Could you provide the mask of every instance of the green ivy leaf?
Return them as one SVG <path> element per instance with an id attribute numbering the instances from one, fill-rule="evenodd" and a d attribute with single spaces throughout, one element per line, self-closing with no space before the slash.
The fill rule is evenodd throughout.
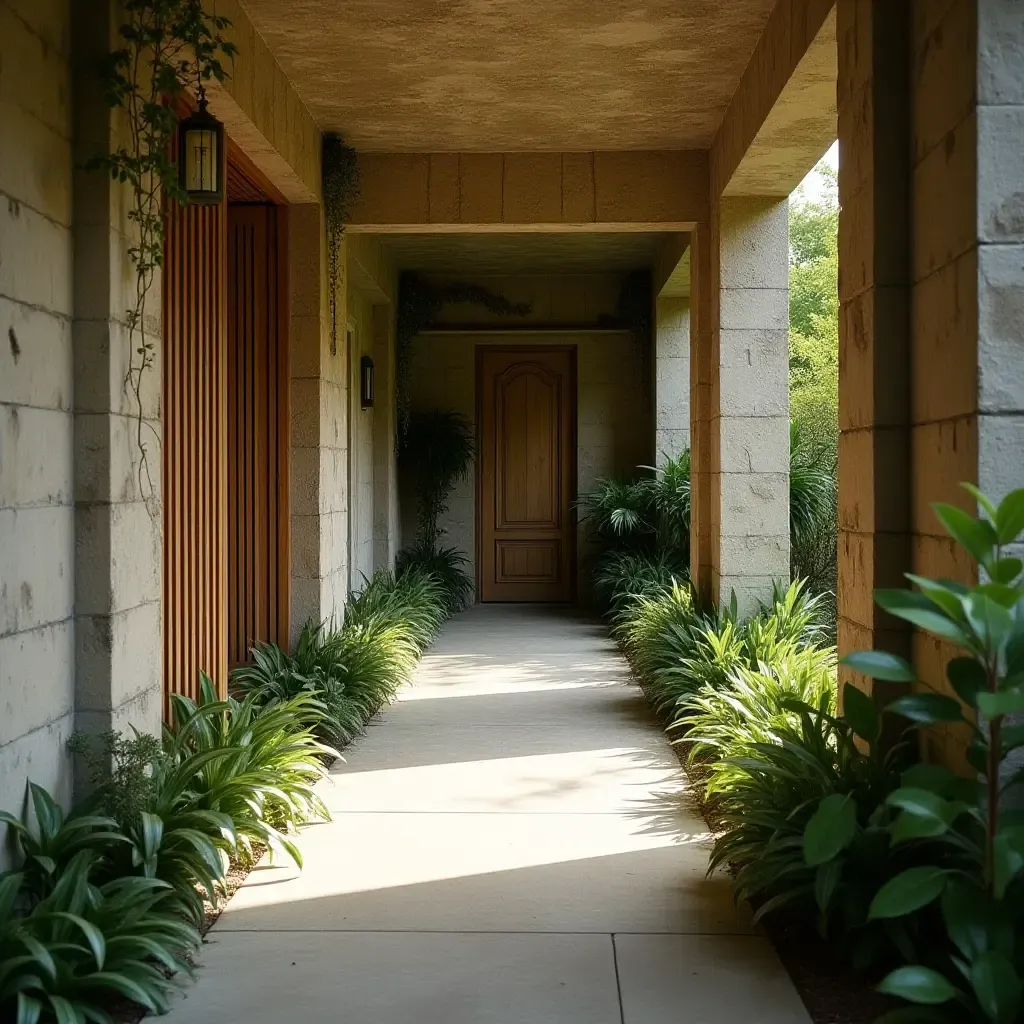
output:
<path id="1" fill-rule="evenodd" d="M 878 985 L 877 990 L 881 993 L 904 999 L 911 1002 L 927 1005 L 939 1005 L 956 998 L 957 991 L 944 976 L 933 970 L 920 966 L 905 966 L 893 971 Z"/>
<path id="2" fill-rule="evenodd" d="M 853 839 L 857 826 L 857 807 L 850 795 L 831 794 L 823 799 L 809 821 L 804 831 L 803 844 L 805 862 L 813 868 L 837 856 Z"/>
<path id="3" fill-rule="evenodd" d="M 947 882 L 949 871 L 930 865 L 911 868 L 888 880 L 876 894 L 869 907 L 868 916 L 870 920 L 904 917 L 928 905 L 940 896 Z"/>
<path id="4" fill-rule="evenodd" d="M 885 712 L 896 714 L 922 724 L 928 724 L 964 721 L 961 704 L 956 699 L 935 693 L 922 692 L 905 695 L 886 705 Z"/>
<path id="5" fill-rule="evenodd" d="M 1021 1004 L 1022 984 L 1014 966 L 1006 956 L 999 952 L 991 951 L 982 955 L 972 964 L 970 980 L 978 1001 L 987 1017 L 995 1024 L 1013 1024 L 1017 1019 Z"/>
<path id="6" fill-rule="evenodd" d="M 898 656 L 882 651 L 862 651 L 852 653 L 843 658 L 841 663 L 871 678 L 896 682 L 914 682 L 918 678 L 911 665 Z"/>

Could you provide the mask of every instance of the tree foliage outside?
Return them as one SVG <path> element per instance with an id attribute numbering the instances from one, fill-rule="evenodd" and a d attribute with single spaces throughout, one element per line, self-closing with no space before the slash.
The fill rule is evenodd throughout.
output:
<path id="1" fill-rule="evenodd" d="M 824 184 L 820 198 L 811 199 L 802 185 L 790 201 L 790 392 L 792 417 L 799 423 L 802 435 L 834 456 L 838 448 L 838 200 L 836 171 L 823 160 L 816 169 Z"/>

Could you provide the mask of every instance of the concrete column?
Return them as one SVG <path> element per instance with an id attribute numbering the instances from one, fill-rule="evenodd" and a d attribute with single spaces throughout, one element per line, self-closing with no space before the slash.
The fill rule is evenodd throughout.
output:
<path id="1" fill-rule="evenodd" d="M 741 612 L 748 615 L 771 594 L 773 582 L 790 578 L 789 502 L 788 297 L 788 203 L 780 200 L 742 197 L 720 200 L 718 280 L 719 288 L 717 366 L 712 390 L 711 451 L 718 510 L 711 524 L 714 588 L 723 603 L 735 592 Z"/>
<path id="2" fill-rule="evenodd" d="M 690 445 L 690 301 L 687 297 L 661 297 L 656 300 L 655 363 L 655 463 L 660 466 L 670 457 L 676 457 Z"/>
<path id="3" fill-rule="evenodd" d="M 691 260 L 690 361 L 691 525 L 691 582 L 700 599 L 706 602 L 717 599 L 713 589 L 712 520 L 717 517 L 718 503 L 712 464 L 711 428 L 713 405 L 718 399 L 713 383 L 716 378 L 718 333 L 714 328 L 718 313 L 718 288 L 713 286 L 717 270 L 718 218 L 717 204 L 713 204 L 711 223 L 698 225 L 690 235 Z"/>
<path id="4" fill-rule="evenodd" d="M 374 569 L 392 569 L 399 548 L 400 538 L 396 451 L 395 358 L 395 315 L 392 305 L 382 303 L 373 306 L 373 357 L 375 365 L 375 394 L 373 451 L 374 521 L 373 525 Z"/>
<path id="5" fill-rule="evenodd" d="M 332 342 L 327 302 L 328 277 L 326 243 L 320 205 L 293 205 L 290 220 L 291 340 L 291 460 L 292 632 L 294 638 L 308 619 L 321 620 L 341 616 L 347 595 L 348 569 L 347 470 L 347 296 L 345 255 L 342 251 L 340 280 L 333 282 L 338 298 L 336 342 Z"/>
<path id="6" fill-rule="evenodd" d="M 123 125 L 102 99 L 94 67 L 116 38 L 112 7 L 106 0 L 85 0 L 73 7 L 75 163 L 73 194 L 74 235 L 73 344 L 75 545 L 75 704 L 77 729 L 92 733 L 133 726 L 153 733 L 159 729 L 162 703 L 161 584 L 162 545 L 160 413 L 161 375 L 161 318 L 159 277 L 151 293 L 143 327 L 156 352 L 156 363 L 144 375 L 142 398 L 144 421 L 142 437 L 148 453 L 148 467 L 143 469 L 137 437 L 137 405 L 125 382 L 131 344 L 125 314 L 134 305 L 136 274 L 127 252 L 132 229 L 127 217 L 128 203 L 119 186 L 103 173 L 81 169 L 87 158 L 112 146 Z"/>

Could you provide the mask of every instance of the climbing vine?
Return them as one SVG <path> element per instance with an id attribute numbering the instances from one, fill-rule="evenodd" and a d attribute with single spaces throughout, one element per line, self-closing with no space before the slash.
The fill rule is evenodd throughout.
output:
<path id="1" fill-rule="evenodd" d="M 178 125 L 177 101 L 192 87 L 200 93 L 205 82 L 227 78 L 224 62 L 238 51 L 224 36 L 230 20 L 204 12 L 200 0 L 120 0 L 119 46 L 103 59 L 98 71 L 106 103 L 125 112 L 125 142 L 90 159 L 89 166 L 107 171 L 113 179 L 127 187 L 131 198 L 127 215 L 133 235 L 127 249 L 136 276 L 134 300 L 125 315 L 128 332 L 128 362 L 123 385 L 134 406 L 135 436 L 139 454 L 139 485 L 142 496 L 148 503 L 155 495 L 149 463 L 142 393 L 145 377 L 155 364 L 154 344 L 146 337 L 147 303 L 158 271 L 163 264 L 165 233 L 164 200 L 186 201 L 171 152 Z"/>
<path id="2" fill-rule="evenodd" d="M 355 150 L 344 143 L 339 135 L 328 134 L 323 137 L 322 152 L 322 189 L 326 224 L 328 269 L 330 286 L 328 290 L 331 325 L 330 353 L 333 357 L 337 352 L 337 292 L 341 263 L 341 248 L 342 236 L 351 211 L 352 205 L 359 195 L 358 165 Z"/>
<path id="3" fill-rule="evenodd" d="M 514 303 L 482 286 L 457 282 L 437 285 L 412 272 L 406 272 L 400 278 L 396 328 L 396 348 L 395 381 L 398 422 L 398 443 L 401 448 L 407 435 L 410 415 L 409 382 L 412 344 L 415 336 L 435 323 L 440 312 L 445 305 L 466 303 L 480 305 L 495 315 L 524 317 L 533 309 L 531 303 Z"/>

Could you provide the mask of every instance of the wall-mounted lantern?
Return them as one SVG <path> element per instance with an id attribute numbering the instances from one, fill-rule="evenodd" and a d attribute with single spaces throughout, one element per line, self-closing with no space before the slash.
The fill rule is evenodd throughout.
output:
<path id="1" fill-rule="evenodd" d="M 360 363 L 360 381 L 361 405 L 363 409 L 370 408 L 374 406 L 374 361 L 368 356 L 362 356 Z"/>
<path id="2" fill-rule="evenodd" d="M 208 112 L 204 88 L 200 86 L 198 90 L 198 109 L 179 123 L 179 145 L 178 149 L 179 183 L 189 202 L 199 204 L 219 204 L 224 196 L 224 128 L 220 121 Z"/>

